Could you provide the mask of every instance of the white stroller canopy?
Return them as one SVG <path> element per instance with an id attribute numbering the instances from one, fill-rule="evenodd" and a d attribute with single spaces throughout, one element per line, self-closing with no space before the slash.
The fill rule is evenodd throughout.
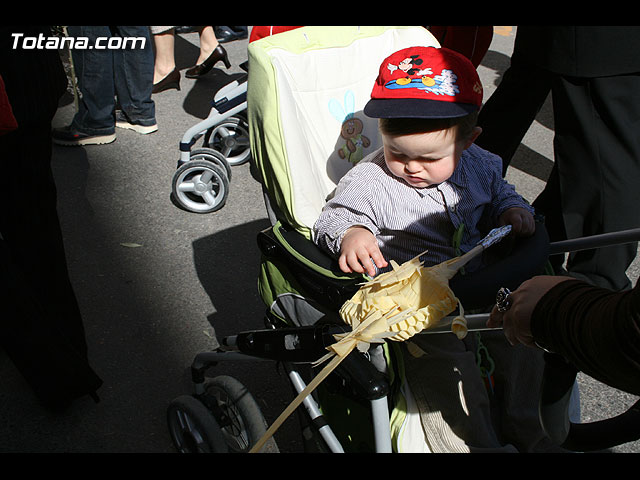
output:
<path id="1" fill-rule="evenodd" d="M 311 229 L 326 201 L 341 177 L 359 160 L 381 146 L 376 119 L 367 118 L 362 111 L 369 98 L 382 60 L 399 49 L 417 45 L 439 47 L 438 41 L 423 27 L 333 26 L 304 27 L 258 40 L 249 45 L 248 111 L 252 153 L 270 199 L 284 215 L 282 219 L 311 239 Z"/>

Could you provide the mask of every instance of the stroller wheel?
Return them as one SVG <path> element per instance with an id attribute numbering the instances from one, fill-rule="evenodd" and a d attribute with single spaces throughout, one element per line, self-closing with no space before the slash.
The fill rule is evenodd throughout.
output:
<path id="1" fill-rule="evenodd" d="M 222 153 L 211 148 L 199 148 L 193 149 L 190 153 L 190 161 L 197 160 L 205 160 L 215 164 L 221 168 L 226 174 L 228 179 L 231 180 L 232 174 L 231 166 Z"/>
<path id="2" fill-rule="evenodd" d="M 167 418 L 170 434 L 176 449 L 181 453 L 227 453 L 228 450 L 224 435 L 210 411 L 197 399 L 189 395 L 183 395 L 172 401 L 167 409 Z"/>
<path id="3" fill-rule="evenodd" d="M 257 403 L 246 387 L 233 377 L 225 376 L 219 376 L 205 380 L 205 390 L 203 402 L 209 405 L 215 413 L 217 422 L 220 426 L 230 452 L 240 453 L 247 452 L 263 436 L 267 429 L 267 424 Z M 263 452 L 277 453 L 278 449 L 273 439 L 269 439 L 263 448 Z"/>
<path id="4" fill-rule="evenodd" d="M 242 116 L 238 116 L 229 118 L 211 128 L 206 132 L 204 140 L 204 145 L 214 149 L 222 154 L 230 165 L 234 166 L 246 163 L 250 158 L 249 127 L 246 119 Z"/>
<path id="5" fill-rule="evenodd" d="M 197 213 L 208 213 L 216 211 L 223 207 L 226 202 L 229 192 L 229 180 L 227 175 L 217 164 L 204 160 L 191 160 L 179 167 L 173 177 L 172 194 L 181 207 L 189 211 Z"/>

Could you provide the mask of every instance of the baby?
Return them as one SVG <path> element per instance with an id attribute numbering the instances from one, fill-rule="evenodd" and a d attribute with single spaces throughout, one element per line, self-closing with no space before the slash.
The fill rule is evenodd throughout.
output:
<path id="1" fill-rule="evenodd" d="M 510 223 L 514 235 L 527 236 L 535 232 L 533 209 L 502 177 L 502 159 L 473 144 L 482 131 L 475 123 L 482 100 L 482 86 L 475 68 L 464 56 L 445 48 L 411 47 L 394 53 L 383 61 L 364 114 L 378 119 L 383 145 L 351 169 L 342 179 L 314 225 L 314 242 L 337 257 L 342 271 L 364 273 L 373 276 L 389 268 L 389 259 L 402 263 L 428 250 L 422 258 L 425 265 L 434 265 L 470 250 L 494 227 Z M 536 388 L 540 373 L 531 359 L 509 347 L 500 331 L 460 339 L 451 334 L 419 335 L 401 344 L 406 379 L 418 407 L 425 436 L 424 451 L 441 452 L 495 451 L 534 451 L 543 434 L 538 421 Z M 497 346 L 490 353 L 503 361 L 496 368 L 496 378 L 507 368 L 511 373 L 509 379 L 501 375 L 500 391 L 523 392 L 519 397 L 512 393 L 501 399 L 488 391 L 477 364 L 478 352 L 493 341 Z M 494 427 L 491 406 L 495 400 L 503 412 L 499 430 Z M 465 267 L 469 272 L 481 266 L 481 257 Z"/>
<path id="2" fill-rule="evenodd" d="M 411 47 L 386 58 L 364 113 L 378 119 L 384 147 L 370 155 L 347 173 L 338 184 L 334 197 L 326 204 L 314 227 L 314 241 L 338 257 L 340 268 L 345 272 L 367 273 L 371 277 L 387 267 L 389 258 L 401 263 L 428 249 L 424 264 L 435 264 L 469 250 L 493 227 L 511 223 L 514 235 L 531 235 L 535 229 L 531 206 L 502 177 L 501 159 L 473 144 L 482 130 L 475 123 L 482 98 L 482 87 L 476 72 L 467 59 L 450 50 L 427 47 Z M 452 244 L 453 237 L 459 230 L 463 233 L 458 248 Z"/>

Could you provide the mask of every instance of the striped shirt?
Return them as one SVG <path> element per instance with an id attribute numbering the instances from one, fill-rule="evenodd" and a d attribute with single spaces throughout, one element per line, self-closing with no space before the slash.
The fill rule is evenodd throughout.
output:
<path id="1" fill-rule="evenodd" d="M 382 148 L 372 153 L 349 171 L 341 180 L 336 188 L 334 196 L 327 202 L 314 226 L 314 241 L 322 248 L 338 257 L 342 237 L 348 228 L 357 225 L 364 226 L 375 235 L 384 258 L 402 263 L 427 250 L 422 258 L 426 265 L 434 265 L 472 249 L 496 223 L 498 216 L 508 208 L 521 207 L 533 213 L 531 206 L 516 192 L 514 187 L 502 178 L 502 163 L 500 157 L 473 145 L 464 151 L 452 176 L 446 182 L 423 188 L 416 188 L 397 178 L 387 169 Z M 461 224 L 465 224 L 458 252 L 455 250 L 452 239 Z M 467 265 L 467 270 L 473 270 L 474 264 Z"/>

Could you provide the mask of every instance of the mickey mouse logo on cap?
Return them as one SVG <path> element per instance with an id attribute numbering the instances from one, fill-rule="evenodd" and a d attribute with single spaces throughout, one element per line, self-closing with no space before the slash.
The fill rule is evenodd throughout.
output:
<path id="1" fill-rule="evenodd" d="M 478 110 L 481 105 L 483 89 L 475 67 L 466 57 L 452 50 L 433 47 L 409 47 L 393 53 L 382 62 L 371 95 L 371 99 L 365 107 L 364 112 L 367 116 L 377 118 L 450 118 L 462 116 Z"/>

